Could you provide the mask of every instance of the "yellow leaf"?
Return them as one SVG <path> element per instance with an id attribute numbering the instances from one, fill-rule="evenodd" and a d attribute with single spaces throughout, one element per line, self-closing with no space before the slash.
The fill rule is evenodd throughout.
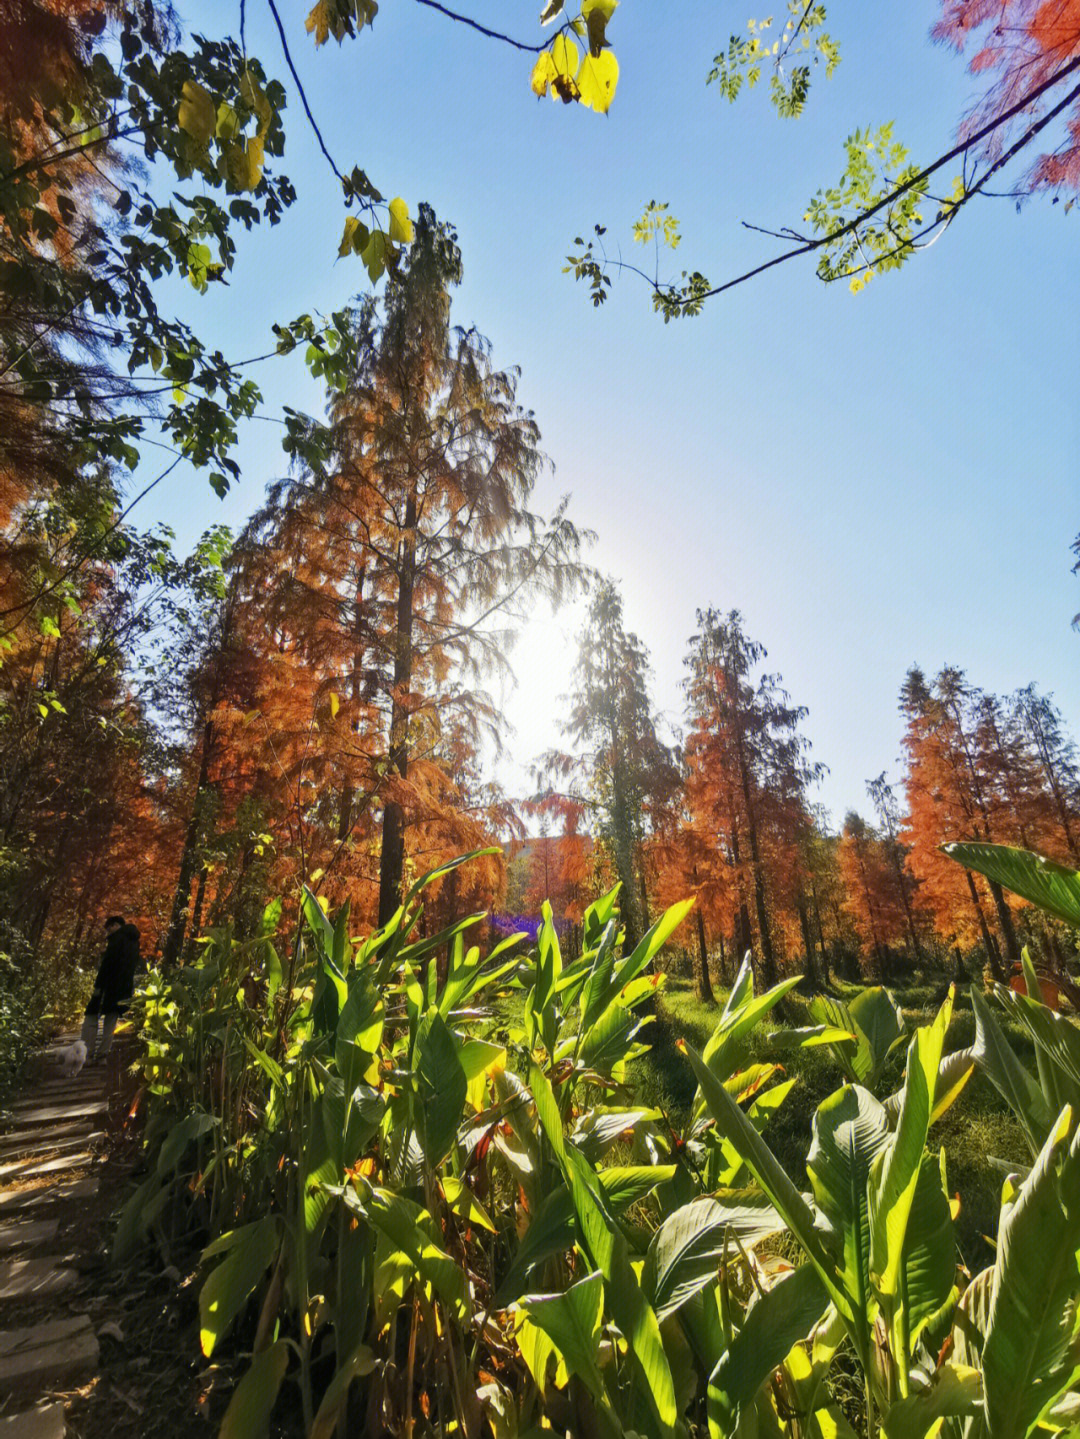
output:
<path id="1" fill-rule="evenodd" d="M 609 48 L 596 55 L 586 54 L 577 77 L 581 103 L 601 114 L 607 113 L 614 98 L 619 72 L 618 62 L 613 52 Z"/>
<path id="2" fill-rule="evenodd" d="M 329 698 L 331 714 L 332 718 L 336 718 L 340 707 L 340 700 L 336 693 L 331 692 Z"/>
<path id="3" fill-rule="evenodd" d="M 207 147 L 216 127 L 217 112 L 212 98 L 207 90 L 195 81 L 184 81 L 178 115 L 179 127 L 185 131 L 202 147 Z"/>
<path id="4" fill-rule="evenodd" d="M 368 228 L 358 217 L 349 215 L 346 219 L 344 230 L 338 253 L 340 258 L 352 252 L 362 254 L 370 239 L 370 232 Z"/>
<path id="5" fill-rule="evenodd" d="M 259 122 L 257 132 L 260 138 L 265 135 L 273 115 L 273 110 L 267 97 L 250 69 L 246 68 L 239 84 L 241 99 L 257 117 Z"/>
<path id="6" fill-rule="evenodd" d="M 402 198 L 398 197 L 389 203 L 389 235 L 391 240 L 398 243 L 410 243 L 413 238 L 413 226 L 409 216 L 407 204 Z"/>
<path id="7" fill-rule="evenodd" d="M 557 76 L 569 79 L 577 74 L 579 53 L 578 48 L 572 41 L 567 40 L 565 36 L 559 34 L 553 43 L 551 53 L 554 68 Z"/>
<path id="8" fill-rule="evenodd" d="M 261 137 L 253 136 L 240 141 L 233 141 L 225 147 L 224 156 L 228 190 L 232 193 L 255 190 L 261 181 L 264 159 L 264 143 Z"/>
<path id="9" fill-rule="evenodd" d="M 544 51 L 538 58 L 532 71 L 530 84 L 533 91 L 537 96 L 543 96 L 547 94 L 550 83 L 555 77 L 556 71 L 553 59 L 549 52 Z"/>
<path id="10" fill-rule="evenodd" d="M 305 23 L 305 28 L 308 33 L 314 32 L 316 46 L 320 46 L 327 42 L 330 32 L 330 7 L 329 0 L 319 0 L 307 17 Z"/>

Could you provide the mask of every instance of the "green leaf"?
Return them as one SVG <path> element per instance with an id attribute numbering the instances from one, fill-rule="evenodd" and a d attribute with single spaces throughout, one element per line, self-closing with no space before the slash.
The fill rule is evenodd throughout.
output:
<path id="1" fill-rule="evenodd" d="M 943 852 L 960 863 L 1028 900 L 1040 909 L 1074 928 L 1080 928 L 1080 873 L 1036 853 L 1017 847 L 966 842 L 953 842 L 942 846 Z"/>
<path id="2" fill-rule="evenodd" d="M 742 1066 L 746 1051 L 745 1038 L 765 1017 L 802 980 L 799 975 L 778 984 L 761 996 L 753 997 L 748 974 L 744 980 L 742 969 L 727 1004 L 703 1052 L 703 1058 L 711 1073 L 719 1080 L 726 1079 Z"/>
<path id="3" fill-rule="evenodd" d="M 158 1176 L 164 1178 L 174 1170 L 189 1146 L 196 1139 L 209 1132 L 220 1122 L 216 1117 L 199 1111 L 185 1116 L 173 1126 L 159 1149 L 156 1167 Z"/>
<path id="4" fill-rule="evenodd" d="M 1030 1034 L 1037 1050 L 1058 1072 L 1056 1084 L 1070 1101 L 1075 1101 L 1080 1087 L 1080 1032 L 1073 1021 L 1064 1014 L 1056 1013 L 1038 1001 L 999 985 L 995 993 L 1000 1002 Z"/>
<path id="5" fill-rule="evenodd" d="M 579 1059 L 585 1066 L 602 1072 L 609 1072 L 618 1064 L 625 1060 L 635 1038 L 643 1023 L 643 1018 L 617 1002 L 607 1008 L 585 1036 L 578 1052 Z"/>
<path id="6" fill-rule="evenodd" d="M 764 1193 L 757 1189 L 732 1190 L 691 1201 L 667 1217 L 652 1236 L 641 1281 L 661 1322 L 716 1278 L 718 1267 L 731 1247 L 732 1236 L 747 1248 L 784 1228 L 783 1221 Z"/>
<path id="7" fill-rule="evenodd" d="M 233 1232 L 228 1257 L 213 1270 L 201 1288 L 199 1302 L 201 1324 L 200 1339 L 203 1354 L 209 1358 L 218 1342 L 227 1331 L 277 1254 L 279 1245 L 278 1224 L 274 1217 L 268 1216 Z"/>
<path id="8" fill-rule="evenodd" d="M 911 1206 L 902 1255 L 901 1290 L 906 1311 L 907 1343 L 911 1346 L 928 1323 L 937 1317 L 954 1296 L 956 1279 L 956 1247 L 951 1209 L 944 1181 L 944 1150 L 939 1156 L 927 1155 L 922 1162 Z"/>
<path id="9" fill-rule="evenodd" d="M 289 1361 L 289 1343 L 285 1340 L 278 1340 L 253 1358 L 251 1363 L 233 1393 L 218 1433 L 218 1439 L 264 1439 L 269 1430 L 270 1419 Z"/>
<path id="10" fill-rule="evenodd" d="M 725 1435 L 735 1434 L 743 1410 L 751 1402 L 766 1379 L 782 1363 L 796 1343 L 808 1337 L 829 1306 L 829 1295 L 816 1269 L 807 1263 L 773 1286 L 749 1308 L 743 1326 L 709 1377 L 707 1402 L 711 1429 L 715 1426 Z"/>
<path id="11" fill-rule="evenodd" d="M 467 1313 L 464 1271 L 430 1236 L 432 1220 L 426 1210 L 390 1190 L 366 1187 L 362 1198 L 349 1187 L 344 1192 L 346 1204 L 369 1220 L 409 1259 L 415 1270 L 460 1317 Z"/>
<path id="12" fill-rule="evenodd" d="M 1080 1375 L 1077 1300 L 1080 1288 L 1077 1252 L 1080 1247 L 1080 1128 L 1072 1111 L 1066 1107 L 1012 1203 L 1003 1208 L 983 1352 L 986 1416 L 991 1439 L 1021 1439 L 1056 1400 Z"/>
<path id="13" fill-rule="evenodd" d="M 498 1307 L 506 1307 L 521 1293 L 533 1268 L 551 1255 L 566 1252 L 574 1243 L 574 1204 L 569 1188 L 557 1188 L 546 1194 L 522 1239 L 512 1266 L 499 1287 L 497 1298 Z M 656 1166 L 613 1167 L 601 1171 L 598 1176 L 606 1200 L 614 1214 L 621 1214 L 633 1203 L 647 1196 L 658 1184 L 670 1180 L 676 1172 L 676 1165 Z"/>
<path id="14" fill-rule="evenodd" d="M 361 1342 L 337 1369 L 323 1396 L 307 1439 L 332 1439 L 345 1406 L 350 1388 L 355 1379 L 371 1373 L 375 1366 L 375 1357 L 368 1346 Z"/>
<path id="15" fill-rule="evenodd" d="M 807 1170 L 818 1205 L 839 1236 L 843 1300 L 837 1305 L 854 1326 L 853 1335 L 863 1348 L 868 1345 L 871 1314 L 869 1178 L 875 1161 L 889 1146 L 891 1134 L 883 1106 L 865 1088 L 846 1085 L 823 1101 L 814 1116 L 812 1144 L 807 1159 Z"/>
<path id="16" fill-rule="evenodd" d="M 558 1294 L 530 1295 L 518 1300 L 518 1307 L 539 1328 L 547 1335 L 570 1373 L 579 1377 L 596 1399 L 603 1403 L 608 1402 L 597 1360 L 604 1295 L 603 1277 L 598 1270 Z"/>
<path id="17" fill-rule="evenodd" d="M 558 1106 L 548 1081 L 534 1061 L 530 1068 L 530 1083 L 540 1123 L 570 1186 L 583 1248 L 604 1278 L 608 1306 L 613 1320 L 623 1334 L 641 1378 L 648 1402 L 655 1412 L 665 1435 L 671 1434 L 679 1418 L 672 1376 L 655 1314 L 644 1295 L 629 1259 L 627 1244 L 606 1203 L 598 1177 L 579 1152 L 565 1140 Z"/>
<path id="18" fill-rule="evenodd" d="M 901 1272 L 901 1259 L 910 1211 L 923 1159 L 945 1034 L 952 1019 L 952 990 L 932 1024 L 918 1029 L 909 1044 L 906 1074 L 897 1129 L 884 1153 L 879 1174 L 871 1192 L 871 1237 L 870 1268 L 879 1294 L 896 1296 Z"/>
<path id="19" fill-rule="evenodd" d="M 1032 1155 L 1038 1154 L 1053 1123 L 1053 1116 L 1038 1084 L 1017 1058 L 987 1004 L 978 986 L 972 985 L 969 992 L 976 1021 L 976 1038 L 973 1052 L 977 1065 L 1000 1093 L 1023 1127 Z"/>
<path id="20" fill-rule="evenodd" d="M 887 1439 L 922 1439 L 935 1432 L 935 1423 L 944 1417 L 972 1415 L 977 1412 L 982 1396 L 982 1378 L 977 1369 L 946 1362 L 934 1370 L 927 1386 L 896 1402 L 887 1409 L 883 1419 L 883 1432 Z"/>
<path id="21" fill-rule="evenodd" d="M 419 1083 L 416 1129 L 425 1158 L 433 1170 L 446 1157 L 455 1139 L 467 1095 L 468 1081 L 458 1055 L 456 1043 L 438 1010 L 432 1007 L 425 1016 L 418 1030 L 414 1055 L 414 1067 Z"/>
<path id="22" fill-rule="evenodd" d="M 729 1141 L 743 1160 L 822 1278 L 835 1302 L 844 1303 L 844 1295 L 839 1286 L 835 1266 L 825 1247 L 811 1210 L 765 1142 L 702 1058 L 688 1045 L 680 1041 L 697 1075 L 703 1098 L 720 1134 Z"/>
<path id="23" fill-rule="evenodd" d="M 872 1088 L 892 1050 L 903 1040 L 905 1029 L 902 1013 L 889 991 L 878 985 L 860 992 L 848 1007 L 848 1011 L 857 1028 L 866 1038 L 872 1063 L 868 1071 L 860 1076 L 860 1081 Z"/>

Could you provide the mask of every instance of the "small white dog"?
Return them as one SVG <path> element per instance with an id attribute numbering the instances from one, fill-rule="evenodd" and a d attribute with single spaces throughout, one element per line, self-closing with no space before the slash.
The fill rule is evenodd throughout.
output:
<path id="1" fill-rule="evenodd" d="M 54 1063 L 64 1077 L 74 1077 L 78 1075 L 86 1062 L 87 1058 L 87 1047 L 83 1040 L 79 1039 L 70 1044 L 55 1051 L 54 1058 Z"/>

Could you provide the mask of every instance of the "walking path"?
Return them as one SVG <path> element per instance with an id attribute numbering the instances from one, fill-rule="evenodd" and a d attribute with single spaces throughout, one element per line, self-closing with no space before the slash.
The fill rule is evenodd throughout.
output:
<path id="1" fill-rule="evenodd" d="M 97 1065 L 70 1079 L 44 1065 L 45 1078 L 29 1082 L 19 1100 L 0 1118 L 0 1439 L 62 1439 L 66 1432 L 63 1394 L 83 1385 L 96 1374 L 99 1361 L 98 1334 L 78 1294 L 90 1256 L 86 1249 L 90 1239 L 80 1221 L 96 1196 L 107 1109 L 105 1065 Z"/>

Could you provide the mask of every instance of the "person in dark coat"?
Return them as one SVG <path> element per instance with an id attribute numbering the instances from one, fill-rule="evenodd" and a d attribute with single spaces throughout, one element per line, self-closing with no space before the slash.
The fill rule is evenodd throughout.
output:
<path id="1" fill-rule="evenodd" d="M 104 1058 L 110 1049 L 116 1024 L 132 995 L 140 958 L 138 929 L 120 915 L 112 915 L 105 921 L 106 943 L 100 961 L 93 991 L 84 1016 L 81 1037 L 87 1048 L 88 1062 Z M 99 1021 L 101 1028 L 99 1043 Z"/>

